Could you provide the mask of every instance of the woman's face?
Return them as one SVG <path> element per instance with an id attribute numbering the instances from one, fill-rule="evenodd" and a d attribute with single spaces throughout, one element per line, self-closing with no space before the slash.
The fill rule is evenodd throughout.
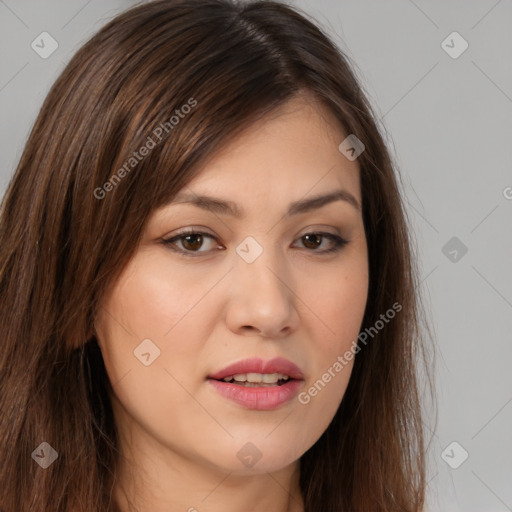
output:
<path id="1" fill-rule="evenodd" d="M 343 355 L 353 348 L 361 325 L 367 299 L 368 277 L 367 248 L 362 216 L 358 163 L 347 159 L 337 148 L 346 136 L 327 110 L 295 99 L 279 112 L 242 133 L 212 159 L 174 201 L 150 216 L 140 247 L 101 306 L 94 326 L 113 390 L 113 407 L 117 423 L 135 459 L 139 451 L 169 461 L 180 461 L 242 475 L 276 471 L 296 461 L 325 431 L 342 400 L 354 363 Z M 340 199 L 295 205 L 340 190 L 355 201 Z M 200 195 L 215 198 L 215 202 L 205 200 L 192 204 Z M 239 216 L 231 214 L 224 202 L 239 210 Z M 223 381 L 235 375 L 239 383 Z M 338 236 L 348 242 L 338 247 Z"/>

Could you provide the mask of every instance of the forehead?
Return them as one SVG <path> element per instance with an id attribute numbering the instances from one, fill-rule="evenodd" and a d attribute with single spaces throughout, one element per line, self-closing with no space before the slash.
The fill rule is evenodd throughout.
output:
<path id="1" fill-rule="evenodd" d="M 350 161 L 339 151 L 338 146 L 346 136 L 343 126 L 322 103 L 306 98 L 295 98 L 267 116 L 254 123 L 233 137 L 208 159 L 200 171 L 187 187 L 198 193 L 208 193 L 245 195 L 262 194 L 266 196 L 274 190 L 297 198 L 310 192 L 314 194 L 342 185 L 350 189 L 353 195 L 360 198 L 359 181 L 359 164 L 355 161 Z"/>

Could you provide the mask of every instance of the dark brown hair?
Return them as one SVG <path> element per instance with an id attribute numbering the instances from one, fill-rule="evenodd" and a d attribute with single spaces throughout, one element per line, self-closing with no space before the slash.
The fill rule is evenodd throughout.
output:
<path id="1" fill-rule="evenodd" d="M 309 94 L 328 108 L 350 134 L 355 134 L 366 146 L 358 159 L 370 272 L 369 294 L 362 327 L 371 328 L 396 301 L 403 309 L 356 356 L 352 376 L 340 407 L 323 436 L 302 456 L 300 482 L 306 512 L 420 512 L 425 496 L 425 442 L 422 429 L 418 362 L 428 362 L 424 332 L 419 328 L 421 317 L 418 280 L 410 234 L 394 168 L 370 105 L 344 54 L 298 9 L 273 1 L 241 2 L 226 0 L 160 0 L 134 7 L 113 19 L 76 53 L 51 89 L 41 109 L 3 201 L 0 222 L 0 411 L 0 507 L 6 512 L 104 512 L 118 510 L 111 498 L 119 455 L 116 428 L 108 395 L 110 385 L 92 328 L 97 305 L 133 255 L 150 213 L 165 204 L 199 172 L 209 157 L 243 129 L 298 95 Z M 45 440 L 60 454 L 53 464 L 44 471 L 30 455 Z M 136 151 L 149 143 L 148 136 L 156 143 L 145 157 L 127 166 Z M 157 127 L 163 129 L 161 141 L 154 135 Z"/>

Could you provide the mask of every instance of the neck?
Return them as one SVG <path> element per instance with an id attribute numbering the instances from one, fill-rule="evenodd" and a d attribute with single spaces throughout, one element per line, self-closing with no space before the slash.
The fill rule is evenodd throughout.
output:
<path id="1" fill-rule="evenodd" d="M 195 464 L 191 461 L 175 459 L 171 462 L 146 456 L 144 460 L 137 460 L 136 464 L 127 460 L 119 466 L 117 481 L 114 490 L 114 499 L 121 512 L 240 512 L 241 510 L 255 512 L 303 512 L 304 508 L 299 485 L 300 468 L 298 462 L 276 472 L 251 475 L 238 475 Z"/>

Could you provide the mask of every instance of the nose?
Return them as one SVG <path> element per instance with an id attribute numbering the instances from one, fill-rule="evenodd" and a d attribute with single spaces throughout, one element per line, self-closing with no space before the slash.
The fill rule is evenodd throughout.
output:
<path id="1" fill-rule="evenodd" d="M 283 262 L 279 260 L 271 250 L 266 249 L 251 264 L 240 257 L 236 256 L 234 268 L 230 273 L 231 277 L 228 308 L 226 315 L 226 321 L 230 329 L 237 334 L 242 335 L 252 334 L 275 339 L 285 337 L 297 329 L 299 322 L 299 317 L 296 305 L 298 299 L 293 292 L 293 284 Z"/>

